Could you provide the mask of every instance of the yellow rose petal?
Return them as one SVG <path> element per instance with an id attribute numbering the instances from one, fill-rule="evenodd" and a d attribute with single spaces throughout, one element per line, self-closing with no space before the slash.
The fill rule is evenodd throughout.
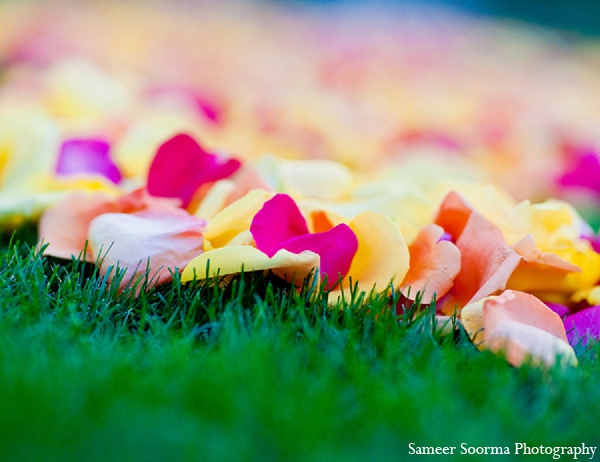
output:
<path id="1" fill-rule="evenodd" d="M 249 229 L 254 216 L 272 194 L 264 190 L 252 190 L 243 197 L 228 206 L 215 215 L 210 221 L 204 235 L 205 243 L 204 247 L 206 251 L 218 248 L 223 247 L 240 233 Z"/>
<path id="2" fill-rule="evenodd" d="M 309 276 L 320 263 L 319 256 L 312 252 L 306 251 L 299 254 L 295 254 L 283 249 L 279 251 L 271 258 L 254 247 L 240 245 L 238 246 L 228 246 L 206 252 L 193 259 L 185 268 L 181 277 L 181 282 L 187 282 L 195 279 L 205 279 L 237 273 L 270 269 L 280 277 L 289 281 L 293 279 L 299 283 Z"/>
<path id="3" fill-rule="evenodd" d="M 334 301 L 342 295 L 342 289 L 347 297 L 350 292 L 350 283 L 357 283 L 361 291 L 367 292 L 373 289 L 381 291 L 385 290 L 393 279 L 395 284 L 399 284 L 404 279 L 409 267 L 409 252 L 408 247 L 398 227 L 391 219 L 384 215 L 376 212 L 365 212 L 356 216 L 349 224 L 350 228 L 355 232 L 358 240 L 358 248 L 347 275 L 343 279 L 341 284 L 342 288 L 331 293 L 330 300 Z"/>

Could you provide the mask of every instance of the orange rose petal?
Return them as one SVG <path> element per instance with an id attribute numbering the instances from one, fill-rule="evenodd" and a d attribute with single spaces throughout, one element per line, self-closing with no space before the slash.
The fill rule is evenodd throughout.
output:
<path id="1" fill-rule="evenodd" d="M 440 239 L 444 233 L 444 229 L 432 223 L 422 229 L 415 240 L 409 246 L 410 259 L 411 265 L 401 286 L 404 293 L 410 286 L 410 298 L 414 299 L 417 293 L 420 292 L 422 302 L 428 304 L 433 300 L 434 296 L 438 299 L 447 293 L 452 286 L 454 280 L 460 269 L 461 254 L 457 247 L 451 242 Z"/>
<path id="2" fill-rule="evenodd" d="M 443 302 L 441 310 L 443 314 L 452 314 L 456 308 L 460 309 L 467 304 L 496 293 L 504 289 L 508 280 L 522 258 L 510 247 L 506 243 L 500 230 L 476 211 L 473 211 L 456 244 L 461 253 L 461 268 L 454 281 L 454 285 Z"/>
<path id="3" fill-rule="evenodd" d="M 458 193 L 451 191 L 446 196 L 442 202 L 435 218 L 434 223 L 442 227 L 444 231 L 450 234 L 454 240 L 459 238 L 467 224 L 472 211 L 471 207 L 466 202 Z"/>
<path id="4" fill-rule="evenodd" d="M 509 363 L 518 367 L 530 358 L 535 363 L 541 363 L 551 366 L 555 363 L 558 355 L 563 356 L 567 364 L 576 364 L 577 360 L 574 352 L 568 342 L 565 330 L 561 318 L 537 298 L 529 294 L 522 292 L 507 290 L 500 296 L 488 299 L 483 306 L 483 343 L 485 347 L 495 352 L 504 352 Z"/>
<path id="5" fill-rule="evenodd" d="M 118 212 L 118 206 L 110 196 L 100 193 L 90 195 L 80 192 L 73 192 L 60 202 L 48 208 L 42 216 L 39 223 L 39 244 L 48 244 L 42 254 L 65 259 L 82 256 L 88 261 L 95 261 L 94 257 L 88 247 L 86 255 L 81 255 L 85 248 L 88 237 L 88 229 L 92 220 L 103 213 Z"/>
<path id="6" fill-rule="evenodd" d="M 327 232 L 338 224 L 339 224 L 339 220 L 335 220 L 330 212 L 323 210 L 312 210 L 308 215 L 307 220 L 307 224 L 311 233 L 316 233 Z"/>

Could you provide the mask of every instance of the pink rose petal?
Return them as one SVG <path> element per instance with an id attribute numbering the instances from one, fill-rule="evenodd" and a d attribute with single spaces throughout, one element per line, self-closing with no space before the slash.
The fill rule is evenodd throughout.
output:
<path id="1" fill-rule="evenodd" d="M 347 224 L 339 224 L 328 231 L 314 234 L 306 234 L 289 239 L 278 246 L 277 250 L 284 249 L 296 254 L 298 254 L 306 250 L 312 251 L 320 256 L 320 265 L 321 281 L 327 280 L 326 289 L 333 289 L 342 277 L 347 274 L 355 254 L 358 248 L 358 241 L 355 234 Z"/>
<path id="2" fill-rule="evenodd" d="M 120 283 L 120 288 L 124 289 L 137 281 L 150 268 L 149 278 L 151 285 L 164 283 L 172 279 L 171 272 L 184 269 L 191 260 L 202 253 L 204 222 L 188 214 L 183 210 L 175 208 L 171 210 L 146 210 L 129 214 L 119 213 L 108 213 L 100 215 L 93 220 L 89 227 L 89 238 L 91 249 L 96 256 L 100 256 L 100 273 L 104 275 L 109 274 L 109 281 L 114 277 L 114 273 L 109 273 L 110 268 L 117 266 L 126 272 Z"/>
<path id="3" fill-rule="evenodd" d="M 304 235 L 309 233 L 306 221 L 293 199 L 289 196 L 285 194 L 278 194 L 266 202 L 253 218 L 250 228 L 251 233 L 258 249 L 271 257 L 282 248 L 281 244 L 286 241 L 292 238 Z"/>
<path id="4" fill-rule="evenodd" d="M 600 306 L 594 306 L 567 316 L 564 321 L 565 330 L 567 331 L 567 336 L 570 344 L 574 346 L 578 343 L 580 338 L 583 345 L 587 344 L 589 340 L 596 340 L 600 339 Z"/>
<path id="5" fill-rule="evenodd" d="M 110 157 L 110 147 L 108 143 L 101 139 L 71 139 L 63 142 L 59 151 L 58 160 L 55 171 L 60 175 L 87 174 L 100 174 L 112 182 L 118 185 L 122 178 L 118 168 Z"/>
<path id="6" fill-rule="evenodd" d="M 227 178 L 237 171 L 241 165 L 240 161 L 233 159 L 223 159 L 204 150 L 193 138 L 186 134 L 179 134 L 168 140 L 160 146 L 153 160 L 149 170 L 147 188 L 149 193 L 154 196 L 161 197 L 181 198 L 184 209 L 189 205 L 198 189 L 203 185 L 222 179 Z"/>

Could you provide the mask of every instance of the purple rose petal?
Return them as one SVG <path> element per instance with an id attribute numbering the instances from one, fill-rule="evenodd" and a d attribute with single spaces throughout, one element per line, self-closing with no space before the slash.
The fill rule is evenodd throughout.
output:
<path id="1" fill-rule="evenodd" d="M 250 228 L 251 233 L 258 249 L 271 257 L 281 248 L 282 243 L 292 238 L 307 234 L 309 233 L 306 221 L 295 202 L 291 197 L 285 194 L 278 194 L 266 202 L 253 218 Z"/>
<path id="2" fill-rule="evenodd" d="M 594 306 L 567 316 L 564 321 L 564 325 L 570 345 L 574 346 L 578 343 L 580 338 L 583 345 L 587 344 L 589 340 L 596 340 L 600 339 L 600 306 Z"/>
<path id="3" fill-rule="evenodd" d="M 189 205 L 200 186 L 229 177 L 239 169 L 241 162 L 236 159 L 224 159 L 206 151 L 190 136 L 186 134 L 179 134 L 163 143 L 159 148 L 153 160 L 149 170 L 147 188 L 149 193 L 156 197 L 180 198 L 182 202 L 182 207 L 185 208 Z"/>
<path id="4" fill-rule="evenodd" d="M 321 281 L 327 280 L 326 290 L 334 288 L 342 277 L 347 273 L 358 248 L 358 241 L 356 235 L 347 224 L 340 224 L 325 232 L 304 235 L 292 238 L 282 243 L 279 247 L 294 253 L 300 253 L 307 250 L 317 253 L 320 257 L 320 265 Z"/>
<path id="5" fill-rule="evenodd" d="M 567 315 L 571 313 L 570 309 L 566 306 L 562 304 L 549 302 L 545 302 L 546 305 L 560 317 L 562 318 Z"/>
<path id="6" fill-rule="evenodd" d="M 110 145 L 105 141 L 101 139 L 71 139 L 63 142 L 60 148 L 55 172 L 60 175 L 89 174 L 99 174 L 116 184 L 120 183 L 122 177 L 118 168 L 110 157 Z"/>

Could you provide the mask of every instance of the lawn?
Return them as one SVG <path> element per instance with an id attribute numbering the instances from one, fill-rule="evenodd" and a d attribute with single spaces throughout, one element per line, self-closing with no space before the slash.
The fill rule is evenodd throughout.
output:
<path id="1" fill-rule="evenodd" d="M 115 284 L 108 286 L 91 265 L 42 258 L 35 248 L 35 226 L 29 225 L 13 234 L 4 232 L 0 256 L 0 397 L 0 460 L 14 461 L 121 460 L 135 461 L 168 460 L 399 460 L 428 458 L 409 454 L 409 445 L 434 447 L 455 446 L 455 458 L 466 448 L 507 447 L 515 459 L 515 442 L 535 446 L 594 446 L 598 441 L 597 417 L 600 413 L 598 349 L 578 349 L 578 368 L 513 368 L 500 357 L 476 349 L 462 332 L 443 337 L 432 328 L 432 307 L 412 307 L 401 317 L 389 310 L 389 296 L 356 297 L 328 310 L 325 295 L 306 287 L 298 294 L 280 281 L 257 274 L 246 274 L 221 287 L 204 283 L 182 286 L 178 282 L 139 294 L 117 293 Z M 488 460 L 507 456 L 467 454 L 462 458 Z M 548 460 L 552 455 L 520 457 Z"/>

